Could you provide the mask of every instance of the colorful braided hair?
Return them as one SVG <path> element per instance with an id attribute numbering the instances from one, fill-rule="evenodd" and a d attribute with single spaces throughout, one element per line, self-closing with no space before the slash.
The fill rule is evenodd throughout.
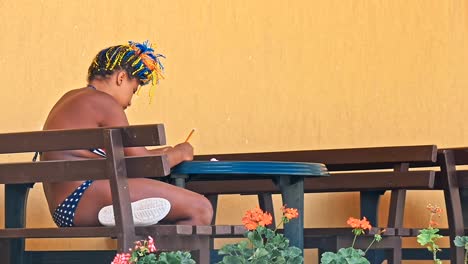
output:
<path id="1" fill-rule="evenodd" d="M 166 57 L 160 54 L 155 54 L 151 44 L 147 41 L 140 43 L 129 41 L 129 45 L 122 45 L 114 46 L 101 50 L 94 59 L 88 70 L 88 82 L 90 82 L 98 77 L 106 78 L 118 70 L 125 70 L 130 78 L 138 78 L 140 85 L 145 85 L 151 82 L 154 88 L 159 82 L 159 80 L 164 78 L 162 74 L 164 67 L 159 59 L 160 57 L 164 58 Z M 150 103 L 154 94 L 154 89 L 150 89 Z"/>

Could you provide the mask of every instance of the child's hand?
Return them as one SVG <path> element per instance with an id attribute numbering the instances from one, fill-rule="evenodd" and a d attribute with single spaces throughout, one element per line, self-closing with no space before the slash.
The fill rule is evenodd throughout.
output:
<path id="1" fill-rule="evenodd" d="M 193 152 L 194 154 L 193 148 L 191 144 L 187 142 L 183 142 L 185 143 L 181 143 L 174 146 L 175 147 L 173 148 L 181 154 L 184 161 L 189 161 L 193 160 Z"/>

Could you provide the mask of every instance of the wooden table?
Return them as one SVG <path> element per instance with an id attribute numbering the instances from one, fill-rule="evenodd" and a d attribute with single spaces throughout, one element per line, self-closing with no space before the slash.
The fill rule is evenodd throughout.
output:
<path id="1" fill-rule="evenodd" d="M 264 178 L 270 178 L 279 188 L 281 192 L 283 204 L 287 204 L 288 207 L 295 208 L 300 212 L 299 218 L 292 221 L 284 226 L 284 234 L 290 241 L 290 246 L 295 246 L 303 250 L 304 246 L 304 235 L 303 231 L 304 227 L 304 177 L 328 176 L 328 172 L 326 168 L 323 164 L 316 163 L 296 162 L 245 161 L 192 161 L 182 163 L 172 169 L 171 176 L 174 180 L 177 186 L 184 187 L 186 181 L 206 180 L 213 181 L 225 181 L 228 185 L 230 180 L 245 180 L 245 185 L 249 184 L 249 180 Z"/>

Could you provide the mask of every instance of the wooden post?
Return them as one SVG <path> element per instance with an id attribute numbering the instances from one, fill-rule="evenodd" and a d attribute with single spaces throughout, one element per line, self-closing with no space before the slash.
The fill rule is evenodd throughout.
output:
<path id="1" fill-rule="evenodd" d="M 104 132 L 104 144 L 106 151 L 106 172 L 109 179 L 110 183 L 116 228 L 118 242 L 117 251 L 120 252 L 125 252 L 132 248 L 136 239 L 135 230 L 131 207 L 131 203 L 127 178 L 127 172 L 124 157 L 124 151 L 120 129 L 106 129 Z"/>
<path id="2" fill-rule="evenodd" d="M 286 224 L 284 228 L 284 234 L 290 241 L 290 245 L 300 248 L 303 253 L 304 247 L 304 234 L 303 236 L 304 228 L 304 178 L 299 176 L 294 176 L 294 177 L 283 175 L 279 177 L 279 186 L 281 191 L 283 204 L 285 204 L 289 207 L 296 208 L 299 212 L 299 216 L 297 219 L 293 219 L 290 223 Z"/>
<path id="3" fill-rule="evenodd" d="M 443 179 L 444 195 L 446 206 L 450 237 L 450 245 L 451 263 L 461 264 L 464 263 L 464 248 L 456 247 L 453 245 L 453 241 L 457 235 L 462 236 L 464 235 L 464 228 L 462 210 L 458 182 L 456 175 L 456 169 L 453 151 L 449 150 L 443 150 L 439 156 L 439 161 L 441 168 L 441 175 Z"/>

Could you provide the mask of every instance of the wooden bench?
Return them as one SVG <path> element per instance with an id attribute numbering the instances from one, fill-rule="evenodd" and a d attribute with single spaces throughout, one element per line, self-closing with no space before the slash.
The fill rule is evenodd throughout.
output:
<path id="1" fill-rule="evenodd" d="M 338 192 L 360 192 L 361 202 L 361 215 L 367 217 L 375 227 L 377 222 L 377 210 L 380 196 L 387 190 L 391 190 L 391 198 L 387 228 L 388 232 L 385 239 L 378 246 L 386 249 L 386 258 L 392 263 L 401 263 L 401 236 L 410 235 L 409 229 L 403 228 L 403 219 L 406 190 L 426 190 L 434 188 L 435 171 L 431 169 L 427 170 L 409 171 L 410 167 L 426 166 L 435 164 L 437 155 L 437 147 L 433 145 L 409 146 L 345 149 L 313 150 L 254 153 L 221 154 L 195 156 L 195 160 L 207 160 L 214 158 L 223 161 L 276 161 L 325 163 L 332 176 L 304 179 L 304 192 L 309 193 Z M 279 193 L 278 187 L 270 180 L 259 179 L 246 185 L 244 181 L 216 181 L 205 180 L 201 181 L 189 180 L 186 185 L 188 189 L 207 195 L 216 209 L 218 194 L 249 194 L 258 195 L 259 203 L 263 209 L 273 212 L 271 194 Z M 349 246 L 350 236 L 337 232 L 337 229 L 321 229 L 307 228 L 305 232 L 305 248 L 317 248 L 321 251 L 328 250 L 336 250 L 342 246 Z M 382 260 L 382 256 L 378 256 L 371 262 L 378 263 Z"/>
<path id="2" fill-rule="evenodd" d="M 165 145 L 164 125 L 158 124 L 110 128 L 100 128 L 73 130 L 58 130 L 0 134 L 0 154 L 13 153 L 58 151 L 63 150 L 101 148 L 106 149 L 107 158 L 26 162 L 14 162 L 0 164 L 0 184 L 5 184 L 5 228 L 0 230 L 0 250 L 3 259 L 15 264 L 24 264 L 24 238 L 31 238 L 100 237 L 113 237 L 117 239 L 117 250 L 121 252 L 126 251 L 133 246 L 134 241 L 151 235 L 155 237 L 158 248 L 165 250 L 189 250 L 194 251 L 199 263 L 209 263 L 209 242 L 211 234 L 211 227 L 193 226 L 163 226 L 135 227 L 133 222 L 127 181 L 127 177 L 162 177 L 170 174 L 170 169 L 166 156 L 156 156 L 124 157 L 124 147 Z M 116 227 L 29 228 L 25 226 L 27 198 L 29 190 L 35 182 L 54 182 L 67 181 L 94 180 L 108 179 L 110 184 L 116 220 Z"/>
<path id="3" fill-rule="evenodd" d="M 453 206 L 455 208 L 451 208 L 453 214 L 456 219 L 460 219 L 460 217 L 458 209 L 461 208 L 461 217 L 463 220 L 464 225 L 457 224 L 458 229 L 462 226 L 468 229 L 468 168 L 455 168 L 458 166 L 468 165 L 468 147 L 461 148 L 447 148 L 440 150 L 441 154 L 444 154 L 446 166 L 445 173 L 450 175 L 450 178 L 454 177 L 455 181 L 452 182 L 447 186 L 445 182 L 436 182 L 436 187 L 442 189 L 446 189 L 450 188 L 455 190 L 459 190 L 459 195 L 461 203 Z"/>
<path id="4" fill-rule="evenodd" d="M 444 254 L 448 257 L 443 259 L 450 259 L 452 263 L 464 263 L 464 249 L 455 247 L 453 243 L 455 236 L 468 234 L 468 201 L 468 170 L 465 168 L 456 168 L 459 166 L 468 165 L 468 148 L 446 148 L 438 150 L 438 157 L 435 166 L 440 167 L 440 171 L 437 171 L 435 180 L 434 189 L 443 191 L 449 228 L 441 228 L 439 233 L 449 237 L 450 244 L 450 248 L 443 249 L 443 253 L 449 250 L 450 254 Z M 425 248 L 421 254 L 415 250 L 411 250 L 414 256 L 410 259 L 422 259 L 429 256 Z M 418 236 L 420 228 L 410 228 L 410 236 Z"/>

